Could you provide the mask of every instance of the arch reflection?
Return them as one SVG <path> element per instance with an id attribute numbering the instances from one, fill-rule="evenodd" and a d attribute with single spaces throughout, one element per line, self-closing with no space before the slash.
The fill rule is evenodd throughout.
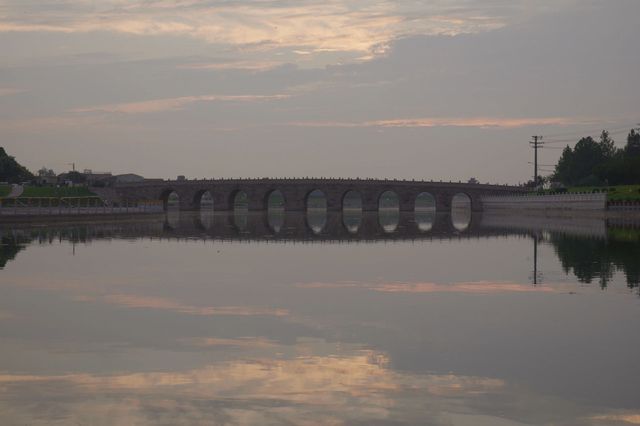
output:
<path id="1" fill-rule="evenodd" d="M 470 226 L 472 217 L 471 206 L 471 200 L 469 196 L 460 192 L 452 198 L 451 207 L 451 219 L 453 227 L 460 232 L 467 230 Z"/>
<path id="2" fill-rule="evenodd" d="M 415 210 L 415 221 L 417 225 L 419 231 L 424 232 L 431 231 L 433 227 L 435 222 L 436 214 L 435 209 L 431 210 Z"/>
<path id="3" fill-rule="evenodd" d="M 399 209 L 387 209 L 378 211 L 378 220 L 381 227 L 385 233 L 391 233 L 396 231 L 398 227 L 400 219 L 400 214 Z"/>
<path id="4" fill-rule="evenodd" d="M 435 221 L 436 209 L 436 203 L 435 198 L 431 193 L 423 192 L 416 197 L 414 210 L 415 220 L 419 231 L 424 232 L 430 231 L 433 227 Z"/>
<path id="5" fill-rule="evenodd" d="M 240 208 L 238 209 L 234 209 L 232 221 L 233 221 L 233 225 L 237 231 L 242 232 L 247 230 L 248 226 L 249 218 L 248 209 L 244 208 L 245 209 Z"/>
<path id="6" fill-rule="evenodd" d="M 315 234 L 319 234 L 323 231 L 326 226 L 327 222 L 327 213 L 326 209 L 321 209 L 308 209 L 306 216 L 306 221 L 307 225 L 311 231 Z"/>
<path id="7" fill-rule="evenodd" d="M 349 233 L 353 234 L 357 234 L 362 224 L 362 211 L 360 210 L 350 209 L 352 210 L 345 210 L 342 215 L 342 221 L 345 228 Z"/>
<path id="8" fill-rule="evenodd" d="M 285 206 L 285 199 L 283 193 L 279 190 L 270 191 L 266 201 L 267 209 L 267 224 L 272 231 L 276 233 L 280 232 L 284 224 Z"/>
<path id="9" fill-rule="evenodd" d="M 196 225 L 200 228 L 204 230 L 212 230 L 214 223 L 214 213 L 213 209 L 201 209 L 198 213 Z"/>
<path id="10" fill-rule="evenodd" d="M 279 209 L 273 208 L 275 209 L 268 209 L 267 214 L 267 223 L 269 227 L 273 232 L 278 233 L 282 230 L 283 226 L 284 226 L 285 216 L 284 208 Z"/>
<path id="11" fill-rule="evenodd" d="M 165 219 L 164 228 L 168 230 L 174 230 L 179 228 L 180 224 L 180 213 L 179 209 L 169 209 L 165 215 Z"/>

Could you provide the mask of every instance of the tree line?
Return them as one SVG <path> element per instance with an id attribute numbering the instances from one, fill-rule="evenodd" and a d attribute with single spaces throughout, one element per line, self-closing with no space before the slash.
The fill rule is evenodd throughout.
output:
<path id="1" fill-rule="evenodd" d="M 579 140 L 573 149 L 568 146 L 564 149 L 551 177 L 552 181 L 559 182 L 567 186 L 591 186 L 640 184 L 640 133 L 635 130 L 631 130 L 627 137 L 627 142 L 624 148 L 615 148 L 614 141 L 607 131 L 602 131 L 599 142 L 590 137 L 585 137 Z"/>

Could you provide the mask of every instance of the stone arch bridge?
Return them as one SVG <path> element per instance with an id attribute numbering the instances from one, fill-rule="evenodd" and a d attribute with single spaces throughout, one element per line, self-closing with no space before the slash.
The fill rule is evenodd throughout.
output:
<path id="1" fill-rule="evenodd" d="M 328 211 L 341 211 L 346 193 L 353 191 L 360 196 L 363 211 L 377 211 L 382 194 L 388 191 L 395 193 L 398 198 L 400 211 L 414 211 L 416 198 L 422 193 L 430 193 L 435 201 L 436 212 L 450 211 L 453 197 L 458 194 L 465 194 L 470 198 L 472 211 L 482 211 L 481 197 L 492 195 L 505 195 L 525 192 L 525 188 L 512 186 L 425 181 L 357 179 L 264 179 L 175 180 L 142 182 L 138 183 L 118 184 L 110 191 L 112 200 L 119 202 L 136 202 L 152 200 L 161 200 L 166 204 L 170 194 L 175 193 L 179 198 L 179 206 L 182 211 L 199 210 L 203 194 L 208 192 L 211 196 L 215 211 L 233 211 L 235 195 L 243 191 L 247 196 L 249 211 L 266 211 L 270 194 L 279 190 L 284 198 L 284 207 L 286 211 L 305 211 L 309 194 L 316 190 L 322 191 L 326 198 Z"/>

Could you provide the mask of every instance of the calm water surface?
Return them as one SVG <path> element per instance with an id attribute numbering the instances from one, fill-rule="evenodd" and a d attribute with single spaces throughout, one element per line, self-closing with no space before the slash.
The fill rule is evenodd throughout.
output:
<path id="1" fill-rule="evenodd" d="M 444 217 L 427 211 L 409 215 L 385 212 L 379 216 L 347 211 L 343 216 L 314 210 L 305 215 L 239 213 L 234 215 L 186 214 L 129 222 L 41 226 L 15 225 L 1 227 L 0 268 L 0 419 L 1 425 L 180 425 L 350 424 L 374 425 L 640 425 L 640 295 L 640 226 L 610 221 L 473 216 L 461 210 Z"/>

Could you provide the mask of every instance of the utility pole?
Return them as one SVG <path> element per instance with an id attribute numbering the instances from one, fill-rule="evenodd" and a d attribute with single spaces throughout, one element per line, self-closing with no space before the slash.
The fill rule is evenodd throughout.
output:
<path id="1" fill-rule="evenodd" d="M 534 185 L 534 189 L 537 185 L 538 181 L 538 149 L 542 147 L 543 143 L 542 141 L 543 137 L 541 136 L 536 136 L 538 135 L 532 137 L 534 141 L 530 141 L 530 145 L 533 147 L 534 151 L 534 175 L 533 179 Z"/>
<path id="2" fill-rule="evenodd" d="M 71 163 L 67 163 L 68 165 L 72 165 L 72 170 L 75 171 L 75 162 Z"/>

